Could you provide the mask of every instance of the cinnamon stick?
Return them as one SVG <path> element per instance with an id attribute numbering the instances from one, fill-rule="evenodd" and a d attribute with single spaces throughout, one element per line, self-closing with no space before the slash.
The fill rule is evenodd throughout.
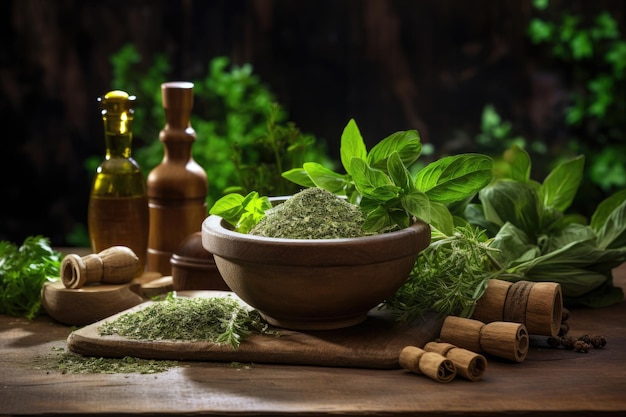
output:
<path id="1" fill-rule="evenodd" d="M 480 380 L 486 371 L 487 367 L 487 359 L 482 355 L 463 348 L 461 348 L 449 343 L 437 342 L 429 342 L 424 346 L 424 350 L 441 354 L 452 361 L 456 367 L 458 375 L 471 381 L 476 381 Z"/>
<path id="2" fill-rule="evenodd" d="M 484 353 L 522 363 L 528 353 L 529 343 L 529 336 L 527 330 L 523 324 L 503 321 L 498 322 L 484 323 L 477 320 L 453 316 L 448 316 L 444 321 L 440 334 L 440 341 L 478 353 Z"/>
<path id="3" fill-rule="evenodd" d="M 457 374 L 457 370 L 453 362 L 437 352 L 429 352 L 414 346 L 408 346 L 402 349 L 399 359 L 400 366 L 417 374 L 423 374 L 438 382 L 447 383 L 453 380 Z"/>
<path id="4" fill-rule="evenodd" d="M 486 323 L 497 321 L 514 322 L 524 324 L 529 334 L 557 337 L 560 328 L 563 305 L 561 285 L 553 282 L 538 282 L 520 281 L 513 283 L 502 280 L 493 279 L 488 282 L 487 288 L 477 303 L 472 318 Z"/>

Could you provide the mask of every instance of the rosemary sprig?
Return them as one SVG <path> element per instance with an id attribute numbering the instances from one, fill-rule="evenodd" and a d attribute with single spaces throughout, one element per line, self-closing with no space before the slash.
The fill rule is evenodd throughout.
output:
<path id="1" fill-rule="evenodd" d="M 385 307 L 393 310 L 399 320 L 413 321 L 429 312 L 434 311 L 441 316 L 452 315 L 470 317 L 475 307 L 476 300 L 483 294 L 490 279 L 495 278 L 501 273 L 501 268 L 491 254 L 497 250 L 490 247 L 484 232 L 471 226 L 455 227 L 455 232 L 449 236 L 434 234 L 432 244 L 421 252 L 407 281 L 394 295 L 385 302 Z"/>

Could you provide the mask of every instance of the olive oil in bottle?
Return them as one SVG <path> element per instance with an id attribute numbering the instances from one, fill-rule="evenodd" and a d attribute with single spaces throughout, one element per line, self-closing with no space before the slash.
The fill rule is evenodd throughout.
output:
<path id="1" fill-rule="evenodd" d="M 88 209 L 88 225 L 92 252 L 97 253 L 112 246 L 126 246 L 133 250 L 139 259 L 138 275 L 144 271 L 146 262 L 149 224 L 149 215 L 146 182 L 145 178 L 138 164 L 131 156 L 133 110 L 134 96 L 129 96 L 126 92 L 114 90 L 99 98 L 104 125 L 106 153 L 105 160 L 98 166 L 92 185 Z"/>

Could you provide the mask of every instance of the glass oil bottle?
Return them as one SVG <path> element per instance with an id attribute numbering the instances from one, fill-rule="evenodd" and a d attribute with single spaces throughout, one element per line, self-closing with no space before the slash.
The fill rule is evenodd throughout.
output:
<path id="1" fill-rule="evenodd" d="M 141 169 L 131 155 L 132 138 L 133 104 L 136 98 L 123 91 L 113 90 L 99 98 L 101 113 L 104 127 L 106 155 L 104 160 L 98 167 L 92 185 L 88 209 L 88 226 L 92 252 L 98 253 L 112 246 L 127 246 L 139 257 L 138 276 L 144 271 L 146 262 L 149 225 L 149 216 L 146 181 Z"/>

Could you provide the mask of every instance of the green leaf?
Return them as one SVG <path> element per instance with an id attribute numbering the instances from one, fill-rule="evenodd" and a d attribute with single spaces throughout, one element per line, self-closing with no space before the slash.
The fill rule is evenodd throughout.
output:
<path id="1" fill-rule="evenodd" d="M 613 194 L 609 197 L 602 201 L 597 207 L 591 218 L 590 225 L 595 232 L 599 233 L 600 229 L 604 226 L 608 219 L 611 214 L 615 209 L 626 201 L 626 188 Z"/>
<path id="2" fill-rule="evenodd" d="M 500 229 L 500 226 L 486 220 L 483 208 L 481 204 L 471 203 L 466 205 L 462 214 L 462 215 L 470 224 L 483 230 L 490 236 L 495 236 Z"/>
<path id="3" fill-rule="evenodd" d="M 38 235 L 27 237 L 19 248 L 9 241 L 0 241 L 0 314 L 6 314 L 12 316 L 33 319 L 41 313 L 41 293 L 43 286 L 46 282 L 59 281 L 60 272 L 61 254 L 55 250 L 51 248 L 49 238 Z"/>
<path id="4" fill-rule="evenodd" d="M 418 190 L 412 190 L 401 197 L 401 205 L 409 214 L 426 222 L 429 223 L 431 219 L 431 203 L 426 194 Z"/>
<path id="5" fill-rule="evenodd" d="M 379 201 L 387 201 L 399 196 L 400 188 L 394 185 L 389 177 L 382 170 L 371 168 L 363 159 L 353 158 L 351 162 L 351 169 L 352 175 L 356 188 L 363 196 L 367 196 Z"/>
<path id="6" fill-rule="evenodd" d="M 338 194 L 343 193 L 347 185 L 348 181 L 345 175 L 339 174 L 329 169 L 318 163 L 312 162 L 303 163 L 303 168 L 315 186 L 325 189 L 333 193 Z"/>
<path id="7" fill-rule="evenodd" d="M 509 176 L 510 179 L 521 182 L 525 182 L 529 181 L 531 172 L 531 162 L 529 154 L 524 149 L 517 145 L 514 145 L 504 153 L 504 159 L 508 164 L 510 169 Z"/>
<path id="8" fill-rule="evenodd" d="M 530 238 L 524 231 L 518 228 L 511 223 L 507 222 L 502 226 L 493 239 L 490 246 L 498 251 L 495 256 L 501 264 L 511 267 L 534 258 L 541 254 L 535 240 Z"/>
<path id="9" fill-rule="evenodd" d="M 209 214 L 216 215 L 221 217 L 235 228 L 235 230 L 241 233 L 247 233 L 250 229 L 256 225 L 265 214 L 265 211 L 272 207 L 271 203 L 267 197 L 261 196 L 254 190 L 244 197 L 239 194 L 229 194 L 216 201 L 209 211 Z"/>
<path id="10" fill-rule="evenodd" d="M 531 259 L 512 268 L 509 272 L 522 273 L 525 280 L 536 282 L 544 281 L 560 283 L 565 297 L 577 297 L 585 294 L 603 285 L 608 279 L 606 272 L 622 264 L 626 259 L 626 248 L 604 250 L 596 246 L 592 239 L 574 241 L 558 249 Z"/>
<path id="11" fill-rule="evenodd" d="M 209 211 L 209 214 L 220 216 L 233 225 L 235 225 L 244 209 L 243 206 L 244 196 L 234 193 L 232 194 L 228 194 L 216 201 Z"/>
<path id="12" fill-rule="evenodd" d="M 426 193 L 431 200 L 447 204 L 462 200 L 476 193 L 488 184 L 493 176 L 493 160 L 487 156 L 479 154 L 463 154 L 445 157 L 431 163 L 417 173 L 415 180 L 415 187 Z"/>
<path id="13" fill-rule="evenodd" d="M 479 193 L 479 198 L 482 204 L 486 220 L 497 225 L 502 227 L 507 221 L 521 229 L 530 236 L 536 236 L 540 231 L 540 213 L 542 213 L 542 207 L 535 187 L 528 183 L 523 183 L 507 180 L 501 180 L 483 189 Z"/>
<path id="14" fill-rule="evenodd" d="M 399 187 L 406 193 L 413 189 L 413 185 L 410 173 L 401 159 L 400 154 L 395 151 L 387 158 L 387 171 L 390 176 L 395 184 Z"/>
<path id="15" fill-rule="evenodd" d="M 394 224 L 393 220 L 387 211 L 382 206 L 378 206 L 373 210 L 367 213 L 366 218 L 362 226 L 364 231 L 374 232 L 378 232 L 387 228 Z"/>
<path id="16" fill-rule="evenodd" d="M 315 183 L 311 179 L 308 173 L 302 168 L 294 168 L 289 170 L 282 173 L 281 176 L 294 183 L 307 188 L 314 187 Z"/>
<path id="17" fill-rule="evenodd" d="M 611 249 L 626 248 L 626 198 L 610 212 L 603 221 L 601 226 L 597 230 L 597 244 L 599 248 L 606 249 Z M 602 209 L 604 211 L 611 205 L 615 202 L 610 199 Z M 624 192 L 616 193 L 619 197 L 624 197 Z M 596 219 L 596 223 L 600 220 Z"/>
<path id="18" fill-rule="evenodd" d="M 584 164 L 584 156 L 582 155 L 561 163 L 551 171 L 545 179 L 539 190 L 539 194 L 545 206 L 549 207 L 553 207 L 562 212 L 568 208 L 574 200 L 583 176 Z"/>
<path id="19" fill-rule="evenodd" d="M 585 58 L 593 56 L 593 44 L 587 32 L 579 31 L 574 36 L 570 44 L 574 58 L 579 60 Z"/>
<path id="20" fill-rule="evenodd" d="M 430 206 L 430 225 L 438 230 L 448 236 L 452 235 L 454 231 L 454 220 L 452 215 L 448 209 L 444 204 L 436 202 L 431 201 Z"/>
<path id="21" fill-rule="evenodd" d="M 350 120 L 344 129 L 341 137 L 340 152 L 340 158 L 343 166 L 347 173 L 352 174 L 351 169 L 351 162 L 353 158 L 358 158 L 365 161 L 367 157 L 367 150 L 362 136 L 354 119 L 350 119 Z"/>
<path id="22" fill-rule="evenodd" d="M 387 137 L 374 146 L 367 155 L 367 162 L 371 167 L 383 170 L 387 169 L 388 164 L 387 160 L 394 152 L 398 154 L 403 164 L 408 167 L 420 157 L 422 147 L 419 133 L 415 130 L 397 132 Z"/>

